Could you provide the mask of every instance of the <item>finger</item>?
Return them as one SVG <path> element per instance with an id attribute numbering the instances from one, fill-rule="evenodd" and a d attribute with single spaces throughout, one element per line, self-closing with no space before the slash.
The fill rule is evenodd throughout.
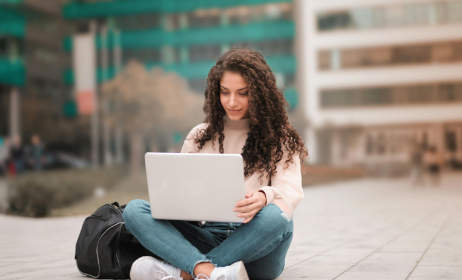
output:
<path id="1" fill-rule="evenodd" d="M 243 213 L 239 213 L 238 212 L 237 217 L 245 218 L 248 218 L 253 216 L 259 211 L 258 209 L 254 209 L 254 210 L 247 212 Z"/>
<path id="2" fill-rule="evenodd" d="M 239 214 L 241 215 L 237 217 L 241 218 L 245 218 L 244 219 L 250 218 L 254 216 L 254 214 Z"/>
<path id="3" fill-rule="evenodd" d="M 245 201 L 247 201 L 247 197 L 246 199 L 238 200 L 240 201 L 236 202 L 235 206 L 240 206 L 249 204 Z"/>
<path id="4" fill-rule="evenodd" d="M 246 207 L 235 208 L 235 212 L 246 213 L 247 213 L 253 210 L 254 209 L 249 207 L 251 206 L 244 206 Z"/>
<path id="5" fill-rule="evenodd" d="M 245 205 L 239 206 L 235 206 L 233 210 L 233 211 L 240 212 L 248 212 L 253 209 L 259 207 L 260 207 L 259 200 L 255 198 L 248 199 L 250 203 Z"/>
<path id="6" fill-rule="evenodd" d="M 241 200 L 237 202 L 235 206 L 238 207 L 245 206 L 249 204 L 253 203 L 253 202 L 252 198 L 248 198 Z"/>

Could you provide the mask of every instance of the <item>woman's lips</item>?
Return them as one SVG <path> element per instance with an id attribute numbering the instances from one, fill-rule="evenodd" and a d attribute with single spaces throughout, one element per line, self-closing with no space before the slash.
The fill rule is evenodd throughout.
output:
<path id="1" fill-rule="evenodd" d="M 234 113 L 240 112 L 240 110 L 229 110 L 229 112 Z"/>

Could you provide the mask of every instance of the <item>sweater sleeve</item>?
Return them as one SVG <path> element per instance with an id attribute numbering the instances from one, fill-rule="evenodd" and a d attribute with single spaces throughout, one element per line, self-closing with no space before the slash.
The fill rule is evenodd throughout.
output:
<path id="1" fill-rule="evenodd" d="M 284 162 L 288 159 L 288 151 L 284 151 L 283 158 L 277 163 L 276 172 L 271 178 L 271 186 L 264 186 L 259 189 L 265 193 L 267 200 L 266 205 L 278 201 L 284 203 L 290 210 L 292 214 L 299 203 L 304 197 L 302 185 L 302 180 L 300 159 L 298 153 L 294 153 L 292 156 L 293 163 L 288 163 L 288 167 L 286 169 L 287 163 Z"/>

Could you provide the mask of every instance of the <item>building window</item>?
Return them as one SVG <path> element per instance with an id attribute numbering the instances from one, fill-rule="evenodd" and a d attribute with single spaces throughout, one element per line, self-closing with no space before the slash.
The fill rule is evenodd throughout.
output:
<path id="1" fill-rule="evenodd" d="M 160 62 L 160 57 L 161 57 L 159 49 L 128 49 L 123 51 L 123 56 L 124 64 L 131 60 L 136 60 L 143 63 L 146 62 Z"/>
<path id="2" fill-rule="evenodd" d="M 240 6 L 227 9 L 226 12 L 229 18 L 229 22 L 232 24 L 247 24 L 251 22 L 278 21 L 277 20 L 293 20 L 293 7 L 292 3 L 285 3 L 270 3 L 262 5 L 248 6 Z"/>
<path id="3" fill-rule="evenodd" d="M 382 47 L 372 48 L 349 49 L 339 50 L 323 50 L 318 53 L 318 69 L 323 70 L 336 70 L 337 68 L 344 69 L 393 66 L 419 64 L 431 64 L 457 62 L 462 61 L 462 41 L 456 41 L 452 42 L 443 42 L 432 44 L 424 44 L 401 46 Z M 335 63 L 335 56 L 339 61 Z"/>
<path id="4" fill-rule="evenodd" d="M 199 28 L 208 27 L 219 26 L 221 21 L 221 10 L 217 9 L 210 9 L 206 10 L 205 9 L 201 9 L 193 11 L 187 14 L 189 28 Z"/>
<path id="5" fill-rule="evenodd" d="M 377 138 L 376 144 L 376 150 L 377 154 L 385 154 L 386 150 L 386 142 L 387 142 L 384 134 L 382 133 L 380 133 Z"/>
<path id="6" fill-rule="evenodd" d="M 40 64 L 45 64 L 50 65 L 57 66 L 59 62 L 59 53 L 55 50 L 44 46 L 33 44 L 29 44 L 27 49 L 28 53 L 28 58 L 33 59 L 31 60 Z"/>
<path id="7" fill-rule="evenodd" d="M 457 150 L 457 140 L 456 133 L 453 131 L 446 131 L 445 135 L 446 149 L 451 152 L 456 152 Z"/>
<path id="8" fill-rule="evenodd" d="M 373 142 L 373 138 L 369 133 L 366 137 L 366 154 L 370 155 L 373 154 L 373 148 L 374 144 Z"/>
<path id="9" fill-rule="evenodd" d="M 191 62 L 198 61 L 203 61 L 216 60 L 221 54 L 221 45 L 202 45 L 198 46 L 193 46 L 189 47 L 189 58 Z"/>
<path id="10" fill-rule="evenodd" d="M 270 40 L 257 43 L 255 43 L 255 49 L 259 50 L 266 56 L 275 55 L 288 54 L 292 54 L 293 52 L 293 40 L 291 39 L 276 39 L 274 40 Z"/>
<path id="11" fill-rule="evenodd" d="M 420 104 L 430 104 L 447 103 L 462 102 L 462 83 L 448 83 L 420 85 L 382 87 L 325 90 L 321 90 L 321 108 L 337 108 L 354 107 L 377 106 L 403 105 Z"/>
<path id="12" fill-rule="evenodd" d="M 346 10 L 323 12 L 318 13 L 317 18 L 317 29 L 321 32 L 340 30 L 357 29 L 391 28 L 394 27 L 427 25 L 462 22 L 462 1 L 458 0 L 448 0 L 446 1 L 419 3 L 411 3 L 399 5 L 390 5 L 371 7 L 364 7 Z"/>
<path id="13" fill-rule="evenodd" d="M 160 16 L 157 14 L 138 14 L 135 15 L 118 16 L 114 18 L 115 24 L 117 28 L 124 31 L 141 30 L 151 29 L 160 27 Z"/>
<path id="14" fill-rule="evenodd" d="M 0 57 L 4 57 L 8 55 L 8 49 L 7 38 L 5 37 L 0 37 Z"/>

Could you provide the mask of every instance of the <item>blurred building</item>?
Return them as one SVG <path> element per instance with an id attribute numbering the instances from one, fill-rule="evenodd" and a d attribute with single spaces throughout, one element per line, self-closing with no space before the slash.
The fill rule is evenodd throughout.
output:
<path id="1" fill-rule="evenodd" d="M 82 150 L 86 155 L 90 148 L 90 116 L 79 116 L 74 91 L 74 74 L 72 62 L 74 34 L 93 33 L 95 37 L 97 80 L 99 84 L 112 79 L 130 60 L 134 59 L 144 64 L 147 70 L 157 66 L 167 71 L 172 71 L 187 79 L 191 88 L 200 94 L 205 91 L 207 74 L 221 53 L 233 45 L 248 46 L 262 51 L 270 65 L 276 72 L 279 85 L 284 91 L 289 102 L 294 109 L 300 100 L 295 83 L 297 64 L 295 52 L 295 26 L 293 1 L 288 0 L 207 1 L 171 0 L 111 0 L 74 0 L 41 1 L 37 0 L 0 0 L 0 136 L 20 134 L 26 139 L 37 132 L 46 143 L 54 142 L 56 148 L 67 147 L 69 151 Z"/>
<path id="2" fill-rule="evenodd" d="M 64 69 L 69 67 L 69 55 L 62 49 L 62 41 L 65 35 L 70 32 L 69 25 L 61 18 L 61 11 L 62 1 L 21 0 L 16 1 L 0 1 L 0 136 L 19 134 L 26 137 L 39 132 L 46 134 L 52 127 L 56 127 L 53 123 L 56 119 L 65 118 L 63 107 L 71 95 L 71 89 L 64 83 L 63 76 Z M 48 135 L 42 135 L 47 141 Z"/>
<path id="3" fill-rule="evenodd" d="M 293 17 L 293 3 L 289 0 L 257 0 L 235 1 L 145 0 L 131 1 L 123 0 L 113 1 L 73 1 L 64 6 L 63 14 L 66 19 L 74 21 L 80 28 L 82 32 L 90 32 L 92 22 L 96 27 L 93 32 L 97 33 L 98 65 L 98 82 L 112 79 L 119 69 L 131 59 L 135 59 L 145 64 L 147 70 L 158 65 L 167 71 L 173 71 L 188 80 L 191 87 L 199 93 L 203 93 L 206 86 L 206 79 L 208 72 L 222 52 L 233 45 L 250 46 L 263 52 L 269 64 L 277 72 L 279 85 L 285 89 L 287 98 L 294 108 L 298 102 L 298 96 L 295 85 L 296 59 L 294 53 L 295 24 Z M 72 67 L 65 74 L 67 84 L 72 84 L 74 79 Z M 64 42 L 66 49 L 72 53 L 72 38 L 70 35 Z"/>
<path id="4" fill-rule="evenodd" d="M 304 77 L 302 91 L 308 93 L 303 105 L 310 125 L 306 135 L 312 162 L 342 166 L 359 165 L 376 166 L 391 165 L 399 168 L 408 162 L 410 150 L 417 144 L 424 147 L 435 146 L 443 154 L 446 161 L 457 160 L 462 162 L 462 0 L 360 0 L 340 1 L 310 0 L 301 2 L 304 16 L 300 22 L 304 54 L 300 68 Z"/>

